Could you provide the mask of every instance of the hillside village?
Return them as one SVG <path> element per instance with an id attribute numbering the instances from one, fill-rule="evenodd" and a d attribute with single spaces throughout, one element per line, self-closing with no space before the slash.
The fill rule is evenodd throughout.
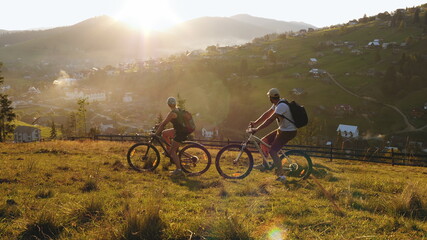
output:
<path id="1" fill-rule="evenodd" d="M 148 86 L 167 84 L 162 78 L 177 79 L 188 79 L 188 71 L 217 72 L 226 88 L 231 88 L 238 84 L 254 91 L 263 79 L 268 79 L 278 74 L 301 84 L 287 84 L 293 86 L 287 90 L 285 95 L 301 101 L 306 102 L 313 116 L 321 116 L 336 119 L 328 128 L 327 134 L 331 139 L 341 134 L 338 126 L 353 118 L 358 118 L 368 122 L 363 126 L 357 126 L 357 137 L 353 132 L 351 138 L 367 136 L 371 130 L 367 129 L 368 125 L 375 126 L 373 120 L 383 113 L 373 111 L 365 104 L 354 104 L 346 101 L 324 104 L 307 103 L 314 93 L 313 84 L 332 88 L 335 84 L 332 78 L 347 79 L 381 79 L 386 76 L 386 64 L 396 64 L 402 54 L 410 54 L 427 42 L 426 31 L 412 30 L 411 35 L 402 37 L 400 33 L 391 38 L 350 39 L 351 34 L 367 29 L 380 29 L 385 30 L 395 27 L 394 16 L 406 16 L 401 18 L 411 19 L 415 9 L 398 9 L 392 15 L 382 14 L 372 17 L 366 17 L 343 24 L 322 29 L 303 29 L 299 31 L 279 34 L 271 34 L 255 39 L 249 43 L 233 46 L 208 46 L 204 49 L 193 50 L 164 58 L 144 60 L 132 60 L 113 66 L 95 66 L 89 61 L 57 65 L 53 62 L 45 61 L 30 66 L 23 63 L 22 59 L 17 59 L 15 63 L 5 65 L 2 70 L 3 74 L 15 78 L 23 77 L 22 84 L 3 84 L 0 91 L 9 95 L 20 121 L 30 124 L 50 127 L 52 123 L 72 135 L 78 134 L 67 129 L 70 125 L 70 114 L 76 111 L 78 99 L 86 99 L 88 112 L 86 120 L 87 132 L 91 129 L 97 134 L 140 134 L 150 129 L 165 111 L 163 104 L 153 101 L 154 92 L 147 92 Z M 204 112 L 194 112 L 199 118 L 199 129 L 195 137 L 211 139 L 230 137 L 226 130 L 227 125 L 205 116 Z M 427 98 L 420 98 L 408 108 L 404 110 L 406 117 L 418 127 L 423 127 L 427 121 Z M 351 59 L 375 59 L 371 67 L 363 67 L 334 69 L 331 59 Z M 286 44 L 296 44 L 301 41 L 310 42 L 314 50 L 303 50 L 304 54 L 292 53 Z M 365 94 L 371 91 L 365 89 L 368 83 L 346 87 L 349 94 Z M 427 60 L 427 53 L 425 48 L 418 53 L 424 64 Z M 168 95 L 182 93 L 178 91 L 170 91 L 154 101 L 160 101 Z M 340 36 L 349 33 L 349 39 L 343 40 Z M 427 148 L 427 143 L 418 139 L 418 143 Z M 140 79 L 145 79 L 146 83 L 140 86 Z M 182 94 L 184 100 L 193 100 Z M 234 67 L 225 67 L 226 63 Z M 192 83 L 183 83 L 186 87 Z M 228 119 L 234 119 L 229 114 Z M 160 91 L 158 86 L 155 91 Z"/>

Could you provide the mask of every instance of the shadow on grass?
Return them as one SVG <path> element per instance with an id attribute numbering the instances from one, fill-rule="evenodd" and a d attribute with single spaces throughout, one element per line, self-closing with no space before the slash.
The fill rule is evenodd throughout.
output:
<path id="1" fill-rule="evenodd" d="M 190 177 L 179 176 L 181 177 L 170 177 L 171 181 L 176 184 L 178 185 L 187 187 L 190 191 L 197 191 L 203 189 L 204 187 L 203 188 L 204 183 L 201 181 L 189 178 Z"/>

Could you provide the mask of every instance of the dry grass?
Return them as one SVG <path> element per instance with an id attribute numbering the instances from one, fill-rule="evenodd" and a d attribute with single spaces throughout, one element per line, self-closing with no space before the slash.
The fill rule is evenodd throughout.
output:
<path id="1" fill-rule="evenodd" d="M 41 239 L 200 239 L 361 239 L 368 238 L 374 239 L 420 239 L 427 237 L 426 209 L 427 189 L 427 170 L 423 168 L 374 164 L 358 162 L 313 159 L 315 166 L 314 178 L 299 182 L 277 183 L 273 173 L 254 171 L 246 178 L 241 180 L 223 180 L 212 165 L 209 171 L 201 176 L 175 179 L 169 177 L 169 171 L 160 168 L 154 172 L 137 173 L 128 167 L 125 157 L 126 152 L 131 143 L 103 142 L 65 142 L 49 142 L 22 144 L 0 144 L 0 163 L 2 167 L 0 182 L 0 239 L 28 239 L 33 235 Z M 210 150 L 214 158 L 217 150 Z"/>

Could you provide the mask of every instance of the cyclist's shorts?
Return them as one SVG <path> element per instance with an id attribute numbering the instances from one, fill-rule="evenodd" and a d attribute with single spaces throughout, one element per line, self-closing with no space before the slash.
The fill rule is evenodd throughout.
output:
<path id="1" fill-rule="evenodd" d="M 181 143 L 184 141 L 186 141 L 188 139 L 188 135 L 190 134 L 184 132 L 180 132 L 176 131 L 174 139 L 174 141 Z"/>
<path id="2" fill-rule="evenodd" d="M 297 132 L 298 131 L 283 131 L 277 130 L 272 143 L 271 144 L 271 150 L 275 151 L 277 152 L 291 140 L 296 136 Z"/>

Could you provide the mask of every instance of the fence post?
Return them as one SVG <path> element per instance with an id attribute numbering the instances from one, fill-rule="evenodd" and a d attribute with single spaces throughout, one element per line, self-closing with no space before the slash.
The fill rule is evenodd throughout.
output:
<path id="1" fill-rule="evenodd" d="M 394 150 L 395 149 L 391 148 L 391 159 L 392 165 L 393 167 L 395 163 L 394 162 Z"/>
<path id="2" fill-rule="evenodd" d="M 332 163 L 333 157 L 333 145 L 331 142 L 330 149 L 330 160 Z"/>

